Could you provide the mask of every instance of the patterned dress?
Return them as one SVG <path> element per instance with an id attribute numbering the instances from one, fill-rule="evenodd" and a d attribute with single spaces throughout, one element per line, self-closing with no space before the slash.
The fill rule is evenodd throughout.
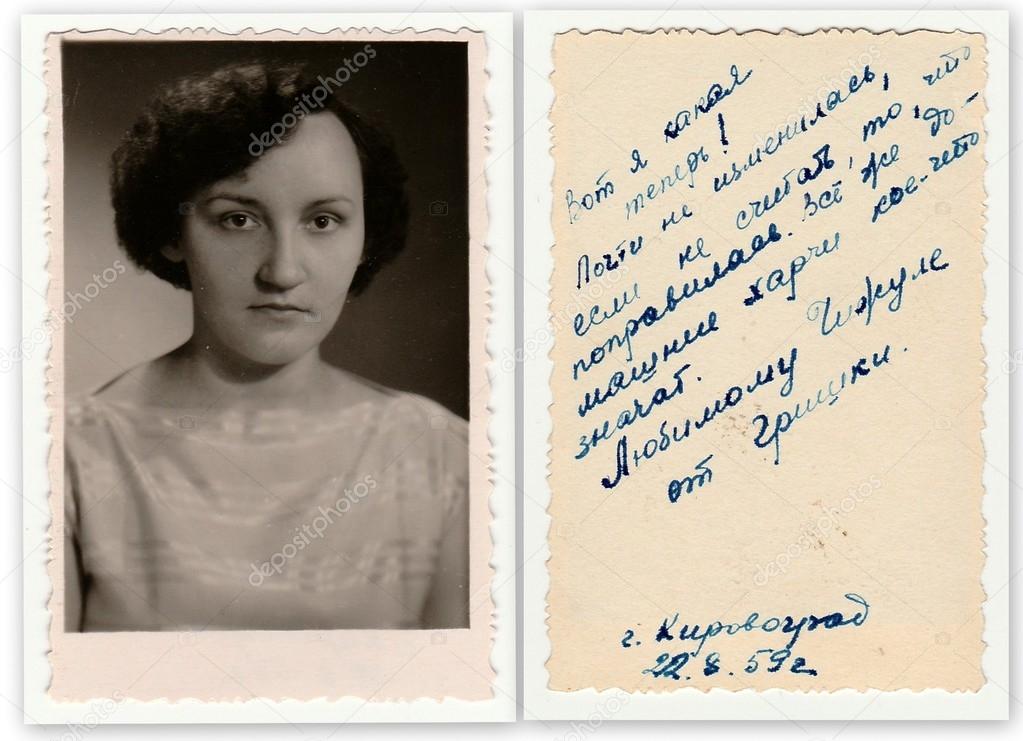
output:
<path id="1" fill-rule="evenodd" d="M 429 399 L 408 393 L 388 392 L 384 398 L 312 414 L 286 411 L 182 410 L 88 397 L 68 403 L 66 421 L 65 528 L 79 557 L 82 588 L 82 631 L 244 629 L 420 628 L 423 609 L 438 569 L 440 544 L 447 537 L 465 538 L 468 525 L 468 423 Z M 459 566 L 459 578 L 468 574 L 468 563 Z"/>

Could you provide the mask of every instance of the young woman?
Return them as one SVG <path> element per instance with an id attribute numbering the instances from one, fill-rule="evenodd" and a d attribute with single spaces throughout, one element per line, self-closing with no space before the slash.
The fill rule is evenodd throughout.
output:
<path id="1" fill-rule="evenodd" d="M 468 572 L 467 423 L 432 400 L 379 387 L 325 363 L 318 350 L 349 296 L 362 290 L 378 269 L 403 248 L 407 218 L 403 169 L 381 133 L 298 66 L 237 65 L 175 83 L 150 103 L 113 155 L 112 195 L 118 239 L 133 262 L 192 294 L 193 334 L 182 346 L 128 371 L 85 398 L 68 401 L 66 419 L 65 554 L 67 629 L 72 631 L 468 627 Z"/>

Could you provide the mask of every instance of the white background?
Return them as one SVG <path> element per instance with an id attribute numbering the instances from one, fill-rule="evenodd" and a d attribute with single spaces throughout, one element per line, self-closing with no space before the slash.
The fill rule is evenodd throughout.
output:
<path id="1" fill-rule="evenodd" d="M 4 439 L 0 449 L 0 519 L 5 525 L 0 545 L 0 715 L 3 738 L 133 739 L 144 734 L 153 738 L 346 738 L 457 737 L 475 738 L 482 733 L 516 739 L 614 739 L 642 734 L 724 738 L 842 739 L 902 737 L 927 739 L 988 737 L 1011 738 L 1020 736 L 1023 696 L 1018 687 L 1020 648 L 1014 634 L 1011 649 L 1010 713 L 1013 719 L 1007 723 L 868 723 L 818 722 L 732 723 L 612 722 L 611 706 L 594 706 L 589 716 L 572 723 L 535 720 L 528 706 L 519 708 L 524 720 L 514 725 L 354 726 L 321 725 L 289 726 L 128 726 L 109 724 L 93 728 L 23 726 L 22 633 L 23 556 L 21 526 L 24 501 L 21 495 L 21 401 L 20 368 L 0 373 Z M 500 2 L 345 3 L 303 2 L 192 2 L 188 0 L 156 0 L 152 2 L 121 2 L 66 0 L 62 2 L 17 0 L 3 7 L 4 24 L 0 40 L 0 72 L 6 104 L 0 114 L 0 205 L 4 217 L 0 222 L 0 347 L 9 350 L 21 343 L 20 216 L 20 136 L 22 129 L 18 90 L 21 83 L 19 13 L 141 13 L 156 16 L 169 13 L 211 14 L 231 12 L 444 11 L 516 10 L 516 55 L 521 54 L 521 11 L 535 9 L 617 9 L 627 4 L 594 0 L 516 3 Z M 996 166 L 1011 167 L 1013 182 L 1019 182 L 1021 146 L 1019 89 L 1023 64 L 1018 12 L 1011 22 L 1010 74 L 1016 94 L 1011 102 L 1010 155 Z M 958 2 L 902 2 L 897 6 L 914 10 L 959 9 L 968 14 L 973 8 L 1009 8 L 1009 2 L 990 3 L 962 1 Z M 1023 351 L 1018 331 L 1020 268 L 1013 254 L 1012 279 L 1012 354 Z M 1013 622 L 1018 625 L 1019 573 L 1018 549 L 1014 549 L 1010 568 Z M 714 7 L 715 3 L 631 3 L 627 6 L 656 10 Z M 1014 190 L 1011 232 L 1013 246 L 1019 233 L 1019 195 Z M 1013 373 L 1012 416 L 1016 420 L 1020 374 Z M 504 154 L 515 159 L 518 191 L 521 181 L 521 150 Z M 784 7 L 822 8 L 838 3 L 797 3 L 790 0 Z M 1014 540 L 1019 541 L 1019 507 L 1014 503 L 1012 517 Z M 1020 494 L 1015 459 L 1011 468 L 1013 500 Z M 517 102 L 523 76 L 533 74 L 528 67 L 516 68 Z M 889 8 L 887 3 L 858 1 L 855 8 Z M 745 8 L 772 8 L 782 3 L 745 2 Z M 1012 450 L 1014 459 L 1018 446 L 1014 429 Z M 521 134 L 522 120 L 517 121 L 516 142 Z M 521 223 L 516 222 L 516 234 L 521 236 Z M 517 263 L 521 274 L 521 243 Z"/>

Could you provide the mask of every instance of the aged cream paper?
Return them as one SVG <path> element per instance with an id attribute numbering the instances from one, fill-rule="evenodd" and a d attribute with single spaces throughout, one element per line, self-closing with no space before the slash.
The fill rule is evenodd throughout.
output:
<path id="1" fill-rule="evenodd" d="M 487 85 L 487 55 L 483 31 L 389 31 L 368 28 L 318 33 L 297 27 L 293 30 L 227 32 L 184 29 L 163 32 L 73 31 L 50 34 L 47 39 L 48 129 L 48 216 L 50 246 L 48 302 L 52 316 L 59 317 L 64 289 L 63 165 L 61 59 L 61 41 L 143 41 L 170 43 L 176 40 L 214 41 L 237 40 L 339 40 L 457 42 L 466 44 L 469 82 L 470 264 L 470 419 L 469 423 L 470 531 L 469 629 L 442 630 L 344 630 L 67 633 L 64 629 L 63 515 L 64 471 L 64 321 L 53 321 L 47 394 L 52 442 L 49 448 L 51 532 L 49 660 L 53 672 L 47 695 L 63 704 L 103 697 L 117 706 L 125 700 L 226 703 L 360 699 L 355 709 L 334 719 L 351 720 L 367 703 L 410 702 L 418 699 L 480 701 L 494 699 L 496 674 L 491 660 L 496 630 L 494 600 L 492 596 L 493 516 L 491 507 L 493 447 L 487 436 L 492 413 L 486 342 L 492 326 L 484 237 L 488 229 L 485 126 L 489 116 L 483 93 Z M 275 710 L 276 717 L 290 722 L 293 705 L 286 716 Z"/>
<path id="2" fill-rule="evenodd" d="M 549 296 L 554 331 L 550 455 L 549 670 L 551 690 L 608 689 L 662 692 L 686 688 L 833 690 L 977 690 L 981 687 L 983 527 L 983 303 L 985 48 L 982 34 L 917 31 L 905 34 L 833 30 L 811 34 L 748 32 L 563 33 L 555 39 L 552 107 L 554 268 Z"/>

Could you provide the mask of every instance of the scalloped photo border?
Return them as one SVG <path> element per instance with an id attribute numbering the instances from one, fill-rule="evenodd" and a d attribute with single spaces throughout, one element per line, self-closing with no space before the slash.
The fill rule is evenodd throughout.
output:
<path id="1" fill-rule="evenodd" d="M 985 188 L 988 198 L 985 249 L 1004 258 L 986 261 L 983 341 L 986 364 L 983 443 L 985 451 L 983 515 L 986 552 L 982 581 L 985 592 L 983 669 L 987 681 L 979 692 L 847 690 L 804 693 L 773 689 L 764 691 L 684 690 L 662 693 L 630 692 L 620 689 L 561 691 L 549 689 L 546 665 L 552 651 L 548 633 L 549 485 L 552 349 L 548 301 L 534 295 L 524 302 L 523 337 L 537 338 L 531 362 L 524 365 L 524 418 L 532 421 L 523 449 L 524 529 L 523 661 L 524 711 L 529 716 L 552 720 L 599 717 L 603 720 L 784 720 L 999 719 L 1008 717 L 1009 695 L 1009 430 L 1009 383 L 993 384 L 994 376 L 1009 356 L 1009 283 L 1001 262 L 1009 260 L 1009 221 L 1008 14 L 1003 11 L 829 11 L 603 11 L 587 12 L 539 11 L 525 14 L 523 59 L 533 73 L 524 77 L 524 171 L 532 174 L 524 184 L 524 242 L 535 246 L 524 255 L 524 281 L 547 296 L 553 268 L 552 181 L 554 171 L 550 113 L 556 95 L 552 85 L 554 36 L 565 31 L 654 32 L 669 29 L 703 30 L 711 33 L 755 31 L 809 33 L 837 27 L 872 31 L 957 30 L 985 34 L 988 55 Z"/>
<path id="2" fill-rule="evenodd" d="M 59 38 L 147 41 L 218 40 L 459 41 L 468 44 L 469 85 L 470 381 L 471 390 L 470 455 L 471 628 L 460 631 L 237 631 L 69 634 L 62 629 L 62 538 L 51 536 L 62 528 L 63 448 L 63 326 L 57 322 L 46 347 L 23 362 L 25 496 L 35 507 L 24 507 L 25 557 L 25 722 L 32 723 L 244 722 L 259 723 L 442 721 L 506 721 L 515 719 L 514 602 L 514 378 L 494 362 L 514 345 L 514 282 L 512 160 L 503 156 L 512 146 L 512 15 L 500 13 L 226 14 L 215 17 L 191 15 L 29 16 L 22 17 L 23 214 L 23 329 L 43 327 L 48 311 L 63 291 L 62 143 Z M 217 656 L 233 668 L 228 689 Z M 145 689 L 131 689 L 140 671 L 148 673 Z M 193 649 L 213 654 L 214 662 L 195 661 Z"/>

